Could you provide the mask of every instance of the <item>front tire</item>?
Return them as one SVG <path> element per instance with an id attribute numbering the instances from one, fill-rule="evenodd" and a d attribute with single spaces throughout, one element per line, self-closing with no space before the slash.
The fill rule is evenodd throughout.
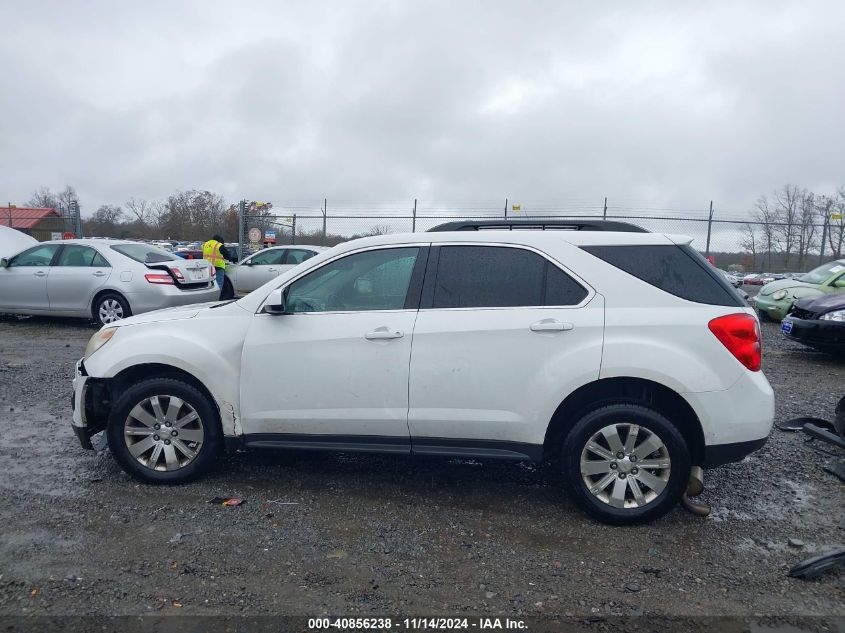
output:
<path id="1" fill-rule="evenodd" d="M 595 409 L 577 421 L 565 438 L 561 452 L 561 463 L 568 492 L 582 510 L 599 521 L 614 525 L 625 525 L 647 522 L 663 515 L 677 504 L 687 485 L 691 466 L 690 452 L 685 440 L 675 425 L 661 414 L 644 406 L 628 403 L 620 403 Z"/>
<path id="2" fill-rule="evenodd" d="M 123 470 L 137 479 L 150 483 L 183 483 L 201 476 L 212 466 L 222 449 L 223 439 L 218 412 L 208 397 L 195 387 L 180 380 L 169 378 L 151 378 L 132 386 L 119 397 L 112 410 L 107 427 L 108 444 L 113 455 Z"/>

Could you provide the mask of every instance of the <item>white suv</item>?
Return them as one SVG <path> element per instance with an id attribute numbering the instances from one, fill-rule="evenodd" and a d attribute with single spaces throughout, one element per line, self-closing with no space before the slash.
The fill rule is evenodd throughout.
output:
<path id="1" fill-rule="evenodd" d="M 710 467 L 739 459 L 764 445 L 774 417 L 773 391 L 761 371 L 760 331 L 755 313 L 685 239 L 615 223 L 526 226 L 512 221 L 498 229 L 472 222 L 449 224 L 434 232 L 371 237 L 348 242 L 320 254 L 237 301 L 182 307 L 130 317 L 94 334 L 74 378 L 74 431 L 86 448 L 92 435 L 105 429 L 111 451 L 126 472 L 151 483 L 182 482 L 206 472 L 226 446 L 348 451 L 554 461 L 560 464 L 572 498 L 593 517 L 616 524 L 646 521 L 671 509 L 685 491 L 692 466 Z"/>

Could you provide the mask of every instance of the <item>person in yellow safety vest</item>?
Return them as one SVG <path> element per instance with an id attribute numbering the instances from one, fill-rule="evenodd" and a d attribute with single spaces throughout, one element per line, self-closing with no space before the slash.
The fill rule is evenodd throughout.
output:
<path id="1" fill-rule="evenodd" d="M 204 243 L 202 249 L 204 259 L 210 262 L 214 269 L 217 284 L 220 290 L 221 296 L 223 292 L 225 275 L 226 260 L 232 258 L 225 246 L 223 238 L 219 234 L 215 234 L 212 238 Z"/>

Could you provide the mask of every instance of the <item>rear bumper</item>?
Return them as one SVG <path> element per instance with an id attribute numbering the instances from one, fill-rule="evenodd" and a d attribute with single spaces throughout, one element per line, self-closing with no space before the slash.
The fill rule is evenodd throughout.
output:
<path id="1" fill-rule="evenodd" d="M 729 390 L 681 394 L 693 409 L 701 424 L 704 440 L 704 453 L 703 466 L 710 467 L 742 459 L 749 453 L 761 447 L 765 442 L 771 430 L 774 418 L 774 393 L 763 372 L 744 371 L 741 377 Z"/>
<path id="2" fill-rule="evenodd" d="M 781 332 L 788 339 L 797 341 L 808 346 L 832 350 L 845 351 L 845 323 L 832 321 L 808 320 L 791 317 L 785 317 L 782 323 L 791 323 L 791 331 L 787 333 L 782 327 Z"/>
<path id="3" fill-rule="evenodd" d="M 753 452 L 763 447 L 768 440 L 768 436 L 757 440 L 716 445 L 705 446 L 704 461 L 702 465 L 705 468 L 713 468 L 725 464 L 740 461 Z"/>
<path id="4" fill-rule="evenodd" d="M 171 285 L 162 285 L 151 288 L 143 292 L 126 294 L 133 314 L 138 314 L 171 307 L 216 301 L 219 299 L 220 291 L 216 283 L 211 283 L 208 287 L 195 290 L 184 290 Z"/>

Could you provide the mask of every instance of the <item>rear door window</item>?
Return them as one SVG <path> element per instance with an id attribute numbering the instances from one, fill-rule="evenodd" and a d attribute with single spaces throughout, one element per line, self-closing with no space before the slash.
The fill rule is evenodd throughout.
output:
<path id="1" fill-rule="evenodd" d="M 587 290 L 557 266 L 535 252 L 519 248 L 491 246 L 441 246 L 437 266 L 432 303 L 432 308 L 535 307 L 553 305 L 578 305 L 587 295 Z"/>
<path id="2" fill-rule="evenodd" d="M 673 295 L 693 302 L 714 305 L 745 307 L 744 303 L 731 285 L 697 252 L 689 246 L 667 245 L 614 245 L 610 246 L 584 246 L 582 249 L 623 271 L 653 286 Z"/>
<path id="3" fill-rule="evenodd" d="M 282 263 L 286 265 L 297 265 L 316 255 L 316 253 L 312 251 L 303 249 L 285 249 L 285 256 Z"/>
<path id="4" fill-rule="evenodd" d="M 66 267 L 102 267 L 109 265 L 96 250 L 90 247 L 79 245 L 65 245 L 58 259 L 56 265 Z"/>

